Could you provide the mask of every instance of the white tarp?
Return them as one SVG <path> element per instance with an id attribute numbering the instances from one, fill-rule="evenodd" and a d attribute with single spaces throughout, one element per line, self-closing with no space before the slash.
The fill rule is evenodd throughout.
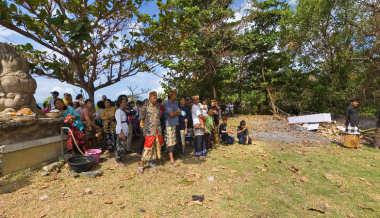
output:
<path id="1" fill-rule="evenodd" d="M 319 123 L 311 123 L 309 124 L 303 124 L 303 127 L 309 131 L 317 130 L 319 127 Z"/>
<path id="2" fill-rule="evenodd" d="M 339 129 L 341 131 L 345 132 L 346 130 L 347 129 L 343 126 L 338 126 L 337 129 Z"/>
<path id="3" fill-rule="evenodd" d="M 329 113 L 322 113 L 320 114 L 306 115 L 302 116 L 288 117 L 288 120 L 289 124 L 306 123 L 315 123 L 328 122 L 332 122 L 331 119 L 331 114 Z"/>

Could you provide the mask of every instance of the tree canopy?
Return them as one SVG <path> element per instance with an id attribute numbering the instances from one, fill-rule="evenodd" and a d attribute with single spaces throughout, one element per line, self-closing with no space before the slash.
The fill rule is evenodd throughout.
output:
<path id="1" fill-rule="evenodd" d="M 12 30 L 35 41 L 53 52 L 40 51 L 27 44 L 19 47 L 27 56 L 33 67 L 33 72 L 37 74 L 60 80 L 84 89 L 93 100 L 95 91 L 118 82 L 124 78 L 132 76 L 140 72 L 149 70 L 149 55 L 144 54 L 146 50 L 143 38 L 139 32 L 138 21 L 140 17 L 139 11 L 142 1 L 138 0 L 121 0 L 117 1 L 109 0 L 100 1 L 60 0 L 38 0 L 28 1 L 10 0 L 0 0 L 0 25 Z"/>
<path id="2" fill-rule="evenodd" d="M 36 50 L 29 45 L 20 46 L 34 66 L 34 73 L 58 79 L 83 88 L 91 95 L 97 90 L 140 72 L 151 70 L 153 66 L 159 65 L 166 70 L 163 76 L 162 84 L 165 90 L 176 88 L 181 96 L 188 96 L 198 94 L 203 98 L 216 99 L 225 102 L 241 102 L 240 111 L 250 113 L 277 113 L 285 111 L 289 113 L 318 112 L 340 112 L 351 97 L 359 97 L 366 110 L 371 113 L 380 101 L 379 35 L 380 29 L 380 5 L 379 1 L 351 0 L 298 0 L 296 5 L 290 5 L 288 0 L 250 0 L 243 11 L 238 11 L 233 0 L 155 0 L 158 10 L 155 16 L 144 14 L 139 10 L 144 1 L 140 0 L 104 1 L 58 0 L 9 1 L 1 0 L 0 24 L 34 40 L 54 52 L 52 53 Z"/>

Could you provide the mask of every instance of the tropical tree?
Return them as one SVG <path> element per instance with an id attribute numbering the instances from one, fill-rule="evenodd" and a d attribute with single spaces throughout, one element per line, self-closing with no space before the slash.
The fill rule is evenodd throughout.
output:
<path id="1" fill-rule="evenodd" d="M 82 88 L 88 93 L 89 97 L 93 100 L 95 91 L 118 82 L 127 77 L 132 76 L 140 72 L 150 70 L 149 56 L 145 55 L 146 47 L 139 29 L 139 18 L 143 17 L 138 13 L 143 0 L 104 0 L 100 1 L 78 0 L 0 0 L 0 25 L 16 32 L 44 46 L 49 51 L 41 51 L 34 48 L 29 44 L 18 46 L 25 53 L 32 65 L 34 73 L 63 81 Z"/>
<path id="2" fill-rule="evenodd" d="M 293 57 L 286 48 L 282 35 L 287 34 L 289 26 L 289 20 L 293 14 L 286 2 L 275 0 L 252 0 L 250 9 L 247 10 L 247 15 L 243 17 L 240 25 L 241 33 L 237 35 L 237 46 L 233 53 L 237 58 L 236 63 L 238 67 L 238 74 L 234 77 L 233 81 L 238 81 L 235 92 L 239 92 L 239 99 L 247 101 L 249 107 L 255 108 L 254 111 L 267 111 L 271 110 L 275 114 L 279 113 L 279 109 L 277 102 L 284 86 L 290 75 L 295 76 L 292 66 Z"/>
<path id="3" fill-rule="evenodd" d="M 360 94 L 360 89 L 366 74 L 364 68 L 358 64 L 357 59 L 360 55 L 360 49 L 357 48 L 356 39 L 359 30 L 352 24 L 353 20 L 356 24 L 360 19 L 360 14 L 359 5 L 353 0 L 335 0 L 331 1 L 311 0 L 299 0 L 293 22 L 292 30 L 288 36 L 291 46 L 296 55 L 296 62 L 304 74 L 308 74 L 314 81 L 311 83 L 304 83 L 309 86 L 304 86 L 303 97 L 309 99 L 303 103 L 305 107 L 313 111 L 341 111 L 350 97 Z"/>
<path id="4" fill-rule="evenodd" d="M 157 60 L 161 65 L 169 70 L 164 78 L 167 88 L 174 87 L 184 94 L 189 95 L 198 93 L 207 97 L 219 98 L 221 93 L 218 81 L 222 80 L 221 73 L 229 64 L 229 60 L 228 56 L 233 44 L 234 36 L 237 30 L 233 28 L 237 22 L 228 21 L 234 18 L 234 12 L 229 8 L 232 3 L 232 0 L 175 0 L 163 2 L 157 1 L 160 11 L 158 20 L 151 19 L 150 29 L 146 30 L 156 50 L 156 54 Z"/>

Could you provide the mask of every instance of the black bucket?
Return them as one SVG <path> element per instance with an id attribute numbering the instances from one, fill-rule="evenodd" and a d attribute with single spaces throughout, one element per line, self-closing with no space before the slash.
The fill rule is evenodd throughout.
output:
<path id="1" fill-rule="evenodd" d="M 87 171 L 91 169 L 95 163 L 95 158 L 91 156 L 74 156 L 70 158 L 67 161 L 69 165 L 72 170 L 78 173 Z"/>

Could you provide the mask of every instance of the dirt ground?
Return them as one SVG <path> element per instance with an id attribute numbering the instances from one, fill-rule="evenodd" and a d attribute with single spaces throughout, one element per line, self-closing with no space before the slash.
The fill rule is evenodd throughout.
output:
<path id="1" fill-rule="evenodd" d="M 346 149 L 329 143 L 324 137 L 316 133 L 300 132 L 287 126 L 286 122 L 269 116 L 237 116 L 229 120 L 230 128 L 235 129 L 240 120 L 246 120 L 254 140 L 254 145 L 248 146 L 241 145 L 219 146 L 209 152 L 206 161 L 201 161 L 189 155 L 193 148 L 188 147 L 186 156 L 176 156 L 180 166 L 172 169 L 167 162 L 153 170 L 148 168 L 143 175 L 136 175 L 137 164 L 139 157 L 134 154 L 126 156 L 125 167 L 117 167 L 113 158 L 103 154 L 101 163 L 94 169 L 104 172 L 102 176 L 94 178 L 83 177 L 73 178 L 67 166 L 47 176 L 41 176 L 41 170 L 30 169 L 0 178 L 0 217 L 320 217 L 380 217 L 380 187 L 379 183 L 380 167 L 380 151 L 367 147 L 357 150 Z M 192 195 L 204 195 L 204 202 L 192 201 Z"/>
<path id="2" fill-rule="evenodd" d="M 244 120 L 246 121 L 250 131 L 250 135 L 256 140 L 267 142 L 287 143 L 294 144 L 298 144 L 302 143 L 305 146 L 313 145 L 314 146 L 319 145 L 326 144 L 330 143 L 329 139 L 317 133 L 313 132 L 305 131 L 301 131 L 289 125 L 285 119 L 279 119 L 272 116 L 255 115 L 253 116 L 238 116 L 234 117 L 234 121 L 232 124 L 234 129 L 239 124 L 239 120 Z"/>

